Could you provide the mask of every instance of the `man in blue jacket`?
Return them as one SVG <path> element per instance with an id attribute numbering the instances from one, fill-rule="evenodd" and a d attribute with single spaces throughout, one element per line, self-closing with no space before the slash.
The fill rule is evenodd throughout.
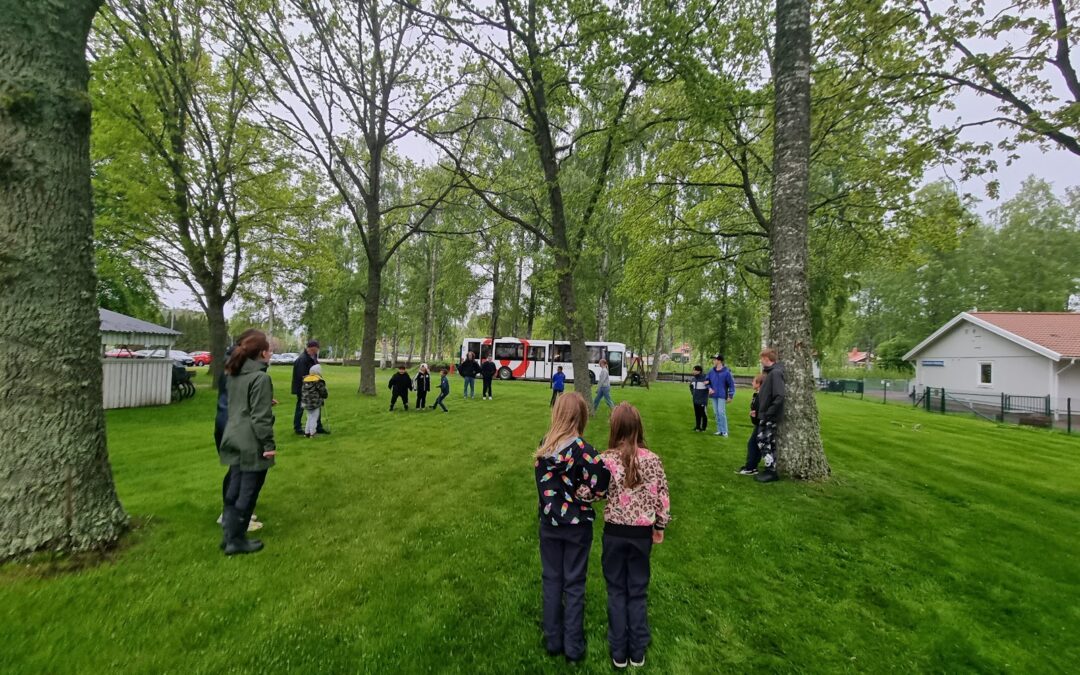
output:
<path id="1" fill-rule="evenodd" d="M 717 430 L 714 435 L 726 437 L 728 433 L 728 427 L 726 413 L 726 406 L 733 400 L 735 393 L 735 382 L 730 370 L 726 367 L 722 353 L 714 356 L 714 368 L 709 371 L 707 375 L 709 386 L 709 397 L 712 403 L 715 416 Z"/>

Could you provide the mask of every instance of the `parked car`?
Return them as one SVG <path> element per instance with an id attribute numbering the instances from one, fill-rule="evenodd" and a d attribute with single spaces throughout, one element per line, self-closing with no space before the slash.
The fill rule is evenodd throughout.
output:
<path id="1" fill-rule="evenodd" d="M 271 364 L 290 365 L 294 364 L 299 357 L 299 353 L 282 353 L 280 354 L 274 354 L 271 358 Z"/>
<path id="2" fill-rule="evenodd" d="M 204 351 L 190 353 L 195 366 L 208 366 L 212 361 L 212 357 L 210 352 Z"/>
<path id="3" fill-rule="evenodd" d="M 157 349 L 147 351 L 146 358 L 168 358 L 172 360 L 178 365 L 186 367 L 191 367 L 195 365 L 194 360 L 191 355 L 185 352 L 177 350 L 167 350 Z"/>
<path id="4" fill-rule="evenodd" d="M 132 359 L 141 358 L 139 355 L 126 347 L 118 347 L 118 348 L 105 352 L 104 356 L 107 358 L 128 358 Z"/>

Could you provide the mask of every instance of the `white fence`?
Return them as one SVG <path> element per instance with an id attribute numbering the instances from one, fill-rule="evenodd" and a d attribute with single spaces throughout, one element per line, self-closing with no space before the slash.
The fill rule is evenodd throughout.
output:
<path id="1" fill-rule="evenodd" d="M 171 400 L 171 386 L 173 361 L 166 359 L 102 359 L 104 409 L 125 408 L 169 404 Z"/>

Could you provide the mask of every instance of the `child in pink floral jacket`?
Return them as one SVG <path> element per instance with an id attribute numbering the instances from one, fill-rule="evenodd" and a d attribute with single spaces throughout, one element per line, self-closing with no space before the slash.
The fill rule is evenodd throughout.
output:
<path id="1" fill-rule="evenodd" d="M 625 668 L 628 659 L 633 666 L 643 666 L 650 635 L 647 618 L 647 595 L 650 576 L 651 545 L 663 543 L 665 529 L 670 519 L 670 505 L 667 481 L 660 458 L 646 447 L 640 414 L 631 404 L 623 402 L 615 408 L 610 419 L 609 449 L 600 456 L 611 475 L 605 507 L 602 564 L 608 592 L 609 648 L 615 668 Z"/>

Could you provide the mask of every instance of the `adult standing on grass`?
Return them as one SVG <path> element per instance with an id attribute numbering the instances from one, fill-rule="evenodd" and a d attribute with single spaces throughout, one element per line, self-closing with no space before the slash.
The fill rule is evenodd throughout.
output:
<path id="1" fill-rule="evenodd" d="M 317 340 L 312 339 L 308 341 L 305 352 L 300 355 L 293 364 L 292 385 L 292 393 L 296 398 L 296 405 L 293 422 L 295 435 L 307 435 L 302 424 L 304 409 L 302 403 L 302 390 L 304 378 L 308 376 L 313 365 L 319 364 L 318 355 L 320 346 Z M 329 434 L 330 432 L 324 428 L 321 417 L 316 426 L 316 434 Z"/>
<path id="2" fill-rule="evenodd" d="M 221 463 L 229 467 L 229 482 L 223 500 L 222 547 L 226 555 L 257 552 L 264 546 L 260 540 L 247 540 L 245 534 L 268 470 L 275 463 L 276 447 L 274 436 L 273 383 L 266 371 L 272 354 L 265 332 L 252 330 L 235 347 L 225 366 L 228 396 L 228 418 L 219 453 Z"/>
<path id="3" fill-rule="evenodd" d="M 458 369 L 459 373 L 464 379 L 464 398 L 475 398 L 475 378 L 480 374 L 481 370 L 473 352 L 468 352 L 466 358 L 459 364 Z"/>
<path id="4" fill-rule="evenodd" d="M 483 399 L 488 400 L 493 400 L 492 387 L 492 383 L 497 371 L 497 367 L 490 356 L 483 361 L 480 372 L 483 385 L 482 394 Z"/>
<path id="5" fill-rule="evenodd" d="M 733 399 L 735 395 L 735 382 L 730 370 L 726 367 L 723 354 L 715 354 L 714 359 L 714 368 L 710 370 L 707 376 L 709 384 L 709 397 L 712 403 L 717 429 L 714 435 L 728 437 L 728 423 L 726 415 L 726 407 Z"/>
<path id="6" fill-rule="evenodd" d="M 777 438 L 782 420 L 786 385 L 785 378 L 784 364 L 778 361 L 777 354 L 774 348 L 766 348 L 761 351 L 760 360 L 765 377 L 758 395 L 757 417 L 758 421 L 758 448 L 764 460 L 764 469 L 754 478 L 760 482 L 770 482 L 778 480 L 777 465 Z"/>
<path id="7" fill-rule="evenodd" d="M 595 415 L 602 400 L 606 402 L 610 410 L 615 408 L 611 395 L 610 377 L 608 370 L 608 362 L 604 359 L 599 360 L 599 372 L 597 380 L 597 393 L 592 406 L 592 414 Z"/>
<path id="8" fill-rule="evenodd" d="M 218 379 L 218 397 L 215 424 L 215 450 L 219 453 L 224 433 L 228 420 L 228 404 L 227 373 L 223 370 Z M 257 329 L 249 329 L 237 337 L 236 341 L 226 349 L 225 356 L 226 362 L 232 354 L 237 344 L 252 334 Z M 256 531 L 264 525 L 259 521 L 257 515 L 253 513 L 249 524 L 248 531 Z M 225 501 L 231 475 L 227 473 L 223 478 L 222 491 L 222 500 Z M 217 520 L 217 525 L 223 525 L 224 513 Z"/>

